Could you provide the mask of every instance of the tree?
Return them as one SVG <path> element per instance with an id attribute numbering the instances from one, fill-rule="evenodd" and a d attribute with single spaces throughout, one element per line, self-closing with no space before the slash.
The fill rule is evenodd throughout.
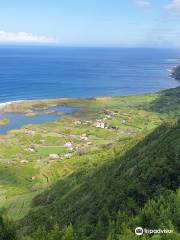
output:
<path id="1" fill-rule="evenodd" d="M 17 240 L 16 232 L 14 223 L 8 219 L 6 217 L 6 219 L 1 216 L 0 217 L 0 240 Z"/>

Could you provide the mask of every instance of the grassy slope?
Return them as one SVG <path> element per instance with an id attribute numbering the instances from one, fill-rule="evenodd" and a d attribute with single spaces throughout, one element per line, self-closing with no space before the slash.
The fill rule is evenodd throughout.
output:
<path id="1" fill-rule="evenodd" d="M 96 239 L 100 237 L 105 238 L 109 228 L 109 221 L 116 218 L 118 211 L 124 211 L 129 217 L 138 214 L 141 208 L 151 199 L 158 196 L 178 189 L 180 182 L 179 174 L 180 170 L 179 154 L 180 152 L 180 123 L 165 124 L 158 128 L 152 133 L 139 141 L 136 141 L 129 146 L 129 150 L 123 154 L 116 149 L 118 153 L 114 154 L 114 159 L 108 151 L 101 156 L 101 160 L 104 160 L 104 164 L 98 168 L 94 169 L 90 169 L 86 172 L 82 170 L 74 173 L 60 181 L 59 181 L 46 192 L 34 199 L 34 204 L 33 211 L 24 219 L 25 225 L 35 226 L 46 222 L 47 227 L 58 222 L 61 225 L 72 223 L 77 229 L 89 234 L 94 234 L 96 227 L 101 219 L 103 222 L 101 228 L 101 233 Z"/>
<path id="2" fill-rule="evenodd" d="M 136 97 L 119 97 L 109 98 L 56 100 L 53 104 L 58 103 L 70 106 L 83 107 L 82 111 L 78 112 L 72 117 L 67 118 L 55 123 L 37 126 L 28 126 L 35 132 L 32 136 L 24 130 L 14 131 L 0 139 L 1 143 L 0 172 L 1 170 L 0 187 L 1 194 L 0 201 L 0 206 L 6 208 L 8 215 L 16 220 L 25 219 L 20 222 L 33 228 L 36 222 L 51 225 L 57 221 L 63 225 L 72 222 L 87 235 L 95 232 L 94 226 L 99 221 L 99 215 L 108 212 L 108 219 L 115 218 L 119 209 L 124 209 L 128 215 L 137 214 L 139 207 L 147 202 L 149 198 L 154 197 L 162 187 L 172 190 L 176 190 L 179 179 L 172 180 L 170 176 L 175 175 L 179 162 L 175 162 L 169 169 L 169 153 L 173 161 L 179 158 L 179 134 L 179 125 L 175 123 L 164 125 L 153 133 L 150 133 L 165 121 L 178 118 L 180 114 L 180 88 L 146 96 Z M 96 118 L 103 119 L 107 116 L 103 110 L 117 111 L 117 115 L 107 121 L 111 129 L 97 129 L 92 124 L 76 126 L 74 121 L 79 119 L 83 121 L 89 120 L 94 122 Z M 82 151 L 74 150 L 72 158 L 49 163 L 48 153 L 69 153 L 63 146 L 68 141 L 73 142 L 74 148 Z M 80 135 L 86 133 L 92 145 L 88 145 L 80 140 Z M 104 238 L 108 231 L 106 222 L 101 230 Z M 157 191 L 152 190 L 147 185 L 159 183 Z M 24 159 L 28 160 L 28 164 L 23 165 L 19 162 Z M 36 149 L 33 153 L 28 151 L 29 147 Z M 45 107 L 49 102 L 39 105 Z M 167 169 L 172 170 L 170 174 Z M 151 168 L 147 167 L 149 163 Z M 31 208 L 32 212 L 28 213 Z"/>

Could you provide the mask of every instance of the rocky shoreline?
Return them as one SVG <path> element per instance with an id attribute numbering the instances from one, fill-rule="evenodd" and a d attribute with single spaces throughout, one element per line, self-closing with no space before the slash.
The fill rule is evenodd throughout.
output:
<path id="1" fill-rule="evenodd" d="M 171 77 L 177 79 L 175 80 L 180 80 L 180 65 L 179 65 L 175 67 L 174 67 L 171 72 L 170 75 Z"/>

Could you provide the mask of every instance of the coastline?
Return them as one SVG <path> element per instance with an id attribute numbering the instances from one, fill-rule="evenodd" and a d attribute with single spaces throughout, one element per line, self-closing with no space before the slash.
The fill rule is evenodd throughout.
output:
<path id="1" fill-rule="evenodd" d="M 127 98 L 146 96 L 154 94 L 158 94 L 165 91 L 169 90 L 174 88 L 168 88 L 167 89 L 161 90 L 157 92 L 140 94 L 140 95 L 110 96 L 98 96 L 90 98 L 70 98 L 72 97 L 64 98 L 59 98 L 43 99 L 23 100 L 16 100 L 4 102 L 0 103 L 0 114 L 1 112 L 22 113 L 27 113 L 32 109 L 46 109 L 50 107 L 59 106 L 78 107 L 80 102 L 99 99 L 107 98 L 120 97 L 129 97 Z M 169 73 L 169 77 L 180 81 L 180 77 L 176 78 L 175 74 L 177 69 L 179 70 L 180 69 L 180 65 L 177 65 L 172 68 L 167 70 Z M 174 87 L 177 88 L 180 86 L 176 86 L 178 87 Z M 75 103 L 79 102 L 78 103 L 78 104 Z"/>
<path id="2" fill-rule="evenodd" d="M 26 113 L 30 111 L 28 110 L 45 110 L 49 108 L 50 107 L 62 106 L 63 107 L 81 107 L 81 105 L 84 101 L 86 107 L 86 103 L 90 101 L 95 101 L 96 99 L 113 98 L 111 97 L 105 97 L 101 96 L 103 97 L 91 98 L 63 98 L 47 99 L 27 100 L 22 100 L 10 101 L 2 103 L 0 103 L 0 112 L 4 112 L 9 113 L 7 112 L 16 113 Z"/>
<path id="3" fill-rule="evenodd" d="M 60 119 L 59 111 L 64 111 L 62 110 L 57 110 L 54 108 L 61 108 L 69 109 L 76 108 L 75 111 L 70 110 L 71 117 L 68 119 L 77 119 L 73 122 L 82 123 L 84 118 L 88 121 L 93 121 L 95 125 L 97 120 L 97 124 L 102 123 L 106 123 L 110 126 L 117 128 L 117 123 L 111 122 L 112 116 L 111 116 L 113 108 L 113 116 L 119 111 L 123 117 L 125 112 L 133 114 L 138 111 L 138 113 L 142 111 L 142 115 L 144 115 L 144 110 L 152 114 L 152 110 L 156 115 L 157 109 L 162 101 L 167 103 L 165 108 L 168 112 L 169 102 L 175 102 L 175 109 L 178 101 L 177 96 L 180 90 L 180 85 L 179 87 L 168 89 L 153 93 L 136 96 L 119 96 L 107 97 L 85 98 L 65 98 L 41 100 L 26 100 L 12 101 L 0 104 L 0 115 L 2 119 L 9 119 L 10 124 L 8 124 L 8 127 L 4 128 L 0 134 L 5 134 L 12 130 L 19 129 L 30 124 L 35 125 L 37 124 L 40 125 L 44 123 L 51 123 L 56 121 Z M 128 120 L 120 119 L 123 123 Z M 166 111 L 164 109 L 158 111 L 162 112 Z M 53 107 L 53 110 L 48 111 Z M 102 115 L 105 117 L 102 120 Z M 151 108 L 149 103 L 151 102 Z M 177 114 L 179 115 L 179 111 Z"/>
<path id="4" fill-rule="evenodd" d="M 170 77 L 174 78 L 172 79 L 180 80 L 180 65 L 178 65 L 174 67 L 173 68 L 170 72 Z"/>
<path id="5" fill-rule="evenodd" d="M 129 97 L 127 98 L 134 97 L 138 97 L 161 93 L 162 92 L 171 89 L 179 87 L 180 86 L 176 86 L 171 88 L 163 89 L 159 91 L 152 92 L 141 94 L 135 95 L 131 95 L 109 96 L 96 96 L 91 98 L 89 97 L 85 97 L 81 98 L 77 97 L 77 98 L 72 97 L 62 98 L 39 99 L 21 100 L 16 100 L 4 102 L 0 103 L 0 112 L 11 112 L 24 113 L 28 112 L 31 108 L 35 108 L 40 109 L 56 106 L 66 106 L 79 107 L 79 103 L 85 101 L 100 99 L 106 98 L 121 97 Z M 180 69 L 180 65 L 177 65 L 169 69 L 166 70 L 169 72 L 169 77 L 176 80 L 180 80 L 180 77 L 176 79 L 175 73 L 176 69 Z M 78 105 L 74 103 L 78 101 Z"/>
<path id="6" fill-rule="evenodd" d="M 27 109 L 31 108 L 32 107 L 34 106 L 32 105 L 40 104 L 44 104 L 46 101 L 46 103 L 50 100 L 15 100 L 13 101 L 9 101 L 1 103 L 0 104 L 0 112 L 20 112 L 18 113 L 22 112 L 25 113 Z"/>
<path id="7" fill-rule="evenodd" d="M 16 101 L 11 101 L 0 103 L 0 110 L 1 110 L 5 107 L 9 105 L 15 104 L 21 102 L 25 102 L 29 100 L 14 100 Z"/>
<path id="8" fill-rule="evenodd" d="M 30 112 L 28 111 L 39 110 L 46 110 L 51 107 L 58 107 L 56 106 L 69 107 L 88 108 L 87 104 L 88 105 L 92 105 L 90 104 L 91 102 L 93 106 L 96 102 L 100 102 L 118 98 L 119 99 L 127 98 L 125 99 L 142 98 L 148 96 L 157 96 L 163 92 L 173 89 L 179 88 L 180 86 L 179 87 L 171 88 L 152 93 L 146 93 L 141 95 L 123 96 L 100 96 L 89 98 L 63 98 L 47 99 L 27 100 L 17 100 L 0 103 L 0 113 L 4 112 L 5 113 L 21 113 L 25 114 Z"/>
<path id="9" fill-rule="evenodd" d="M 70 98 L 59 98 L 43 99 L 23 100 L 16 100 L 4 102 L 0 103 L 0 113 L 4 112 L 9 113 L 7 112 L 16 113 L 23 113 L 25 114 L 30 112 L 28 111 L 34 111 L 32 110 L 36 109 L 40 110 L 47 109 L 50 107 L 62 106 L 67 107 L 84 107 L 82 106 L 87 107 L 87 102 L 105 99 L 111 98 L 126 98 L 141 97 L 145 96 L 156 95 L 174 88 L 172 88 L 168 88 L 168 89 L 161 90 L 157 92 L 140 94 L 141 95 L 113 96 L 98 96 L 90 98 L 74 98 L 68 97 Z M 169 75 L 169 77 L 178 80 L 180 80 L 180 75 L 179 77 L 180 69 L 180 65 L 175 65 L 172 69 L 168 69 Z M 176 77 L 176 72 L 178 69 L 178 77 Z M 176 88 L 180 87 L 180 86 L 177 86 Z M 85 104 L 82 103 L 84 102 Z"/>

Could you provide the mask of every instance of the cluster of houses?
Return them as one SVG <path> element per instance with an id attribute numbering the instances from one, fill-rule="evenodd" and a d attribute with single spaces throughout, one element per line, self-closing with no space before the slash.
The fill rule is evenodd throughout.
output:
<path id="1" fill-rule="evenodd" d="M 103 112 L 105 115 L 106 116 L 102 119 L 97 119 L 93 122 L 94 121 L 86 121 L 84 122 L 80 120 L 77 120 L 73 123 L 76 125 L 91 125 L 97 128 L 106 129 L 110 128 L 109 127 L 108 123 L 109 121 L 110 120 L 114 118 L 119 114 L 118 111 L 104 110 Z M 127 122 L 124 118 L 122 121 L 122 124 L 126 124 Z"/>
<path id="2" fill-rule="evenodd" d="M 94 121 L 86 121 L 78 120 L 74 121 L 74 123 L 76 126 L 85 125 L 89 125 L 93 126 L 97 128 L 104 129 L 108 129 L 108 120 L 112 119 L 118 115 L 118 112 L 109 110 L 104 110 L 105 117 L 102 119 L 97 119 Z M 64 146 L 68 151 L 68 153 L 62 154 L 57 154 L 53 153 L 48 155 L 49 160 L 49 164 L 50 163 L 56 160 L 62 159 L 66 159 L 71 158 L 73 154 L 73 150 L 75 150 L 77 153 L 79 149 L 79 145 L 75 147 L 72 142 L 66 142 L 64 145 Z M 80 134 L 79 139 L 82 141 L 86 143 L 86 145 L 90 145 L 92 144 L 89 140 L 88 136 L 85 133 L 81 135 Z M 35 132 L 33 129 L 29 128 L 25 128 L 24 130 L 25 134 L 30 135 L 32 135 L 31 136 L 35 134 Z M 30 147 L 26 150 L 30 153 L 34 153 L 35 151 L 36 150 L 32 147 Z M 26 164 L 29 162 L 26 160 L 21 160 L 20 163 L 22 164 Z M 126 124 L 126 120 L 122 120 L 122 124 Z M 40 140 L 40 143 L 44 143 L 44 140 Z"/>
<path id="3" fill-rule="evenodd" d="M 78 146 L 75 147 L 72 142 L 66 142 L 64 145 L 64 147 L 68 149 L 68 153 L 64 154 L 49 154 L 49 158 L 52 160 L 63 159 L 67 159 L 72 157 L 73 155 L 73 151 L 74 149 L 77 153 L 80 150 L 82 150 L 82 148 Z M 86 145 L 90 145 L 93 144 L 89 141 L 88 141 L 89 139 L 86 133 L 85 133 L 80 136 L 80 140 L 86 143 Z"/>
<path id="4" fill-rule="evenodd" d="M 71 158 L 73 154 L 72 152 L 73 150 L 73 144 L 70 142 L 68 142 L 64 144 L 64 147 L 68 149 L 70 152 L 63 154 L 57 154 L 53 153 L 48 155 L 49 160 L 50 159 L 48 162 L 50 165 L 53 161 L 54 163 L 54 160 L 58 160 L 62 159 L 60 160 Z"/>
<path id="5" fill-rule="evenodd" d="M 81 122 L 83 121 L 78 120 L 73 123 L 76 125 L 92 125 L 97 128 L 102 128 L 103 129 L 108 128 L 108 124 L 102 120 L 100 119 L 96 119 L 96 121 L 95 122 L 89 121 Z"/>
<path id="6" fill-rule="evenodd" d="M 72 157 L 73 155 L 73 153 L 74 147 L 72 142 L 66 142 L 64 145 L 64 149 L 65 147 L 68 151 L 68 153 L 63 154 L 59 154 L 53 153 L 48 155 L 49 160 L 48 163 L 51 163 L 55 161 L 53 160 L 59 160 L 68 159 Z M 87 141 L 89 140 L 89 139 L 86 133 L 82 134 L 79 138 L 81 141 L 86 142 L 86 145 L 91 145 L 92 143 Z M 28 151 L 30 153 L 34 153 L 36 152 L 35 148 L 31 146 L 32 147 L 27 148 L 26 151 Z M 26 164 L 30 162 L 27 160 L 21 160 L 20 163 L 22 164 Z M 74 149 L 78 152 L 79 148 L 78 146 Z M 42 140 L 39 142 L 44 143 L 44 140 Z M 29 133 L 29 128 L 28 131 Z M 27 129 L 26 130 L 27 132 Z"/>
<path id="7" fill-rule="evenodd" d="M 84 121 L 78 120 L 74 121 L 74 124 L 77 125 L 91 125 L 97 128 L 106 129 L 108 128 L 108 124 L 107 121 L 111 119 L 112 119 L 118 115 L 118 111 L 104 110 L 105 117 L 102 119 L 96 119 L 95 122 L 91 121 L 87 121 L 83 122 Z M 124 119 L 122 123 L 125 124 L 126 122 Z"/>

